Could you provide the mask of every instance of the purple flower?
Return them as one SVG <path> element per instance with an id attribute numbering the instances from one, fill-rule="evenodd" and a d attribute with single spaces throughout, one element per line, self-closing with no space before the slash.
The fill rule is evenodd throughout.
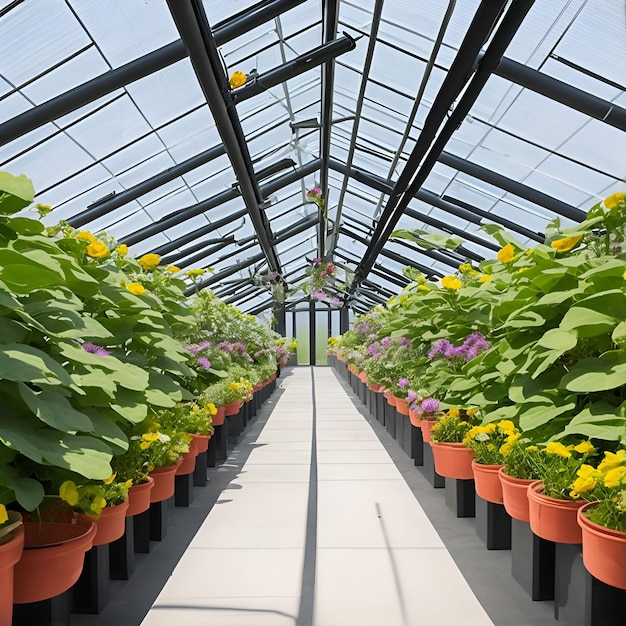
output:
<path id="1" fill-rule="evenodd" d="M 381 343 L 382 343 L 383 348 L 388 349 L 390 346 L 392 342 L 392 341 L 391 337 L 387 337 L 383 338 Z"/>
<path id="2" fill-rule="evenodd" d="M 407 394 L 407 402 L 410 404 L 415 403 L 419 396 L 418 395 L 415 391 L 411 390 L 409 390 Z"/>
<path id="3" fill-rule="evenodd" d="M 186 350 L 190 352 L 193 355 L 197 354 L 198 350 L 199 351 L 198 347 L 194 344 L 192 344 L 184 346 Z"/>
<path id="4" fill-rule="evenodd" d="M 342 304 L 342 302 L 340 298 L 336 296 L 332 296 L 329 301 L 332 305 L 334 305 L 338 306 Z"/>
<path id="5" fill-rule="evenodd" d="M 108 356 L 111 354 L 107 350 L 101 347 L 89 342 L 82 343 L 82 347 L 86 352 L 100 356 Z"/>
<path id="6" fill-rule="evenodd" d="M 365 353 L 366 356 L 371 356 L 373 357 L 379 351 L 380 347 L 380 343 L 378 342 L 373 342 L 366 348 Z"/>
<path id="7" fill-rule="evenodd" d="M 400 346 L 406 347 L 410 347 L 411 345 L 411 339 L 404 337 L 399 337 L 397 341 Z"/>
<path id="8" fill-rule="evenodd" d="M 465 352 L 465 359 L 468 361 L 474 358 L 486 350 L 490 347 L 490 342 L 479 332 L 475 332 L 466 338 L 464 345 L 466 349 Z"/>
<path id="9" fill-rule="evenodd" d="M 229 353 L 233 353 L 233 345 L 228 342 L 221 342 L 217 345 L 218 349 L 219 349 Z"/>
<path id="10" fill-rule="evenodd" d="M 439 355 L 445 356 L 447 351 L 453 348 L 452 344 L 446 339 L 439 339 L 433 343 L 428 353 L 428 358 L 431 360 Z"/>
<path id="11" fill-rule="evenodd" d="M 321 263 L 321 259 L 317 257 L 315 257 L 314 259 L 313 257 L 312 263 L 315 265 L 317 265 Z"/>
<path id="12" fill-rule="evenodd" d="M 406 378 L 402 378 L 398 381 L 397 386 L 399 387 L 402 389 L 403 389 L 409 385 L 409 380 Z"/>
<path id="13" fill-rule="evenodd" d="M 207 341 L 204 341 L 197 346 L 197 351 L 201 351 L 211 347 L 211 343 Z"/>
<path id="14" fill-rule="evenodd" d="M 316 289 L 311 293 L 311 297 L 316 300 L 326 300 L 328 299 L 328 295 L 324 291 L 320 289 Z"/>
<path id="15" fill-rule="evenodd" d="M 211 362 L 205 357 L 201 357 L 197 359 L 197 363 L 202 366 L 205 370 L 209 370 L 211 367 Z"/>
<path id="16" fill-rule="evenodd" d="M 422 401 L 420 407 L 422 414 L 434 414 L 439 412 L 440 400 L 433 398 L 427 398 Z"/>

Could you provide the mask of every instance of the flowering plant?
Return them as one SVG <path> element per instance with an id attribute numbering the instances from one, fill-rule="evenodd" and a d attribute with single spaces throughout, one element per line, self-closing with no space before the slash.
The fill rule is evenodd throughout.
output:
<path id="1" fill-rule="evenodd" d="M 474 426 L 468 431 L 463 440 L 463 444 L 467 447 L 471 448 L 475 453 L 475 461 L 480 464 L 491 465 L 501 465 L 505 463 L 505 459 L 508 455 L 514 443 L 521 437 L 521 433 L 510 420 L 501 420 L 498 422 L 491 422 Z"/>
<path id="2" fill-rule="evenodd" d="M 204 405 L 199 404 L 195 402 L 178 403 L 173 409 L 160 411 L 158 415 L 158 421 L 165 429 L 191 434 L 208 435 L 213 433 L 212 418 L 217 412 L 215 405 L 209 402 Z"/>
<path id="3" fill-rule="evenodd" d="M 582 498 L 588 501 L 597 502 L 597 504 L 586 511 L 586 515 L 592 522 L 611 529 L 626 532 L 626 449 L 622 448 L 615 453 L 609 451 L 605 452 L 602 460 L 596 467 L 586 464 L 581 465 L 577 472 L 577 477 L 571 486 L 570 496 L 575 499 Z"/>
<path id="4" fill-rule="evenodd" d="M 306 199 L 316 204 L 320 209 L 325 210 L 326 202 L 322 191 L 320 187 L 314 187 L 306 191 Z"/>
<path id="5" fill-rule="evenodd" d="M 333 283 L 336 270 L 336 264 L 329 262 L 324 262 L 318 258 L 314 258 L 310 267 L 307 269 L 308 279 L 301 287 L 305 294 L 309 295 L 313 300 L 324 301 L 335 306 L 341 306 L 342 302 L 339 297 L 330 295 L 327 290 L 329 286 Z"/>
<path id="6" fill-rule="evenodd" d="M 472 426 L 478 424 L 478 409 L 474 408 L 466 409 L 450 408 L 444 415 L 439 418 L 432 431 L 432 441 L 437 442 L 462 443 L 467 435 Z"/>

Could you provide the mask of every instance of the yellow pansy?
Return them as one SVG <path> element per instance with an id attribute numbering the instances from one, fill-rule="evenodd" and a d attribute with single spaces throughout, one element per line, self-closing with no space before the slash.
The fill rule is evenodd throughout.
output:
<path id="1" fill-rule="evenodd" d="M 126 286 L 126 288 L 129 292 L 134 294 L 135 295 L 142 295 L 145 293 L 145 289 L 141 284 L 137 283 L 130 283 L 130 284 Z"/>
<path id="2" fill-rule="evenodd" d="M 206 405 L 206 408 L 211 416 L 212 416 L 217 414 L 217 410 L 216 406 L 212 403 L 208 403 L 208 405 Z"/>
<path id="3" fill-rule="evenodd" d="M 124 256 L 127 255 L 129 250 L 127 245 L 125 244 L 121 244 L 115 248 L 115 252 L 120 256 Z"/>
<path id="4" fill-rule="evenodd" d="M 503 457 L 507 457 L 511 452 L 513 447 L 513 444 L 506 442 L 499 448 L 500 455 L 501 453 Z"/>
<path id="5" fill-rule="evenodd" d="M 247 76 L 244 72 L 240 71 L 236 71 L 230 76 L 229 83 L 231 89 L 235 89 L 239 87 L 244 85 L 247 81 Z"/>
<path id="6" fill-rule="evenodd" d="M 563 458 L 567 458 L 571 457 L 571 453 L 562 443 L 558 442 L 550 442 L 545 449 L 547 454 L 557 455 Z"/>
<path id="7" fill-rule="evenodd" d="M 141 450 L 145 450 L 149 448 L 151 446 L 151 442 L 143 441 L 139 444 L 139 446 Z"/>
<path id="8" fill-rule="evenodd" d="M 500 250 L 497 255 L 498 260 L 503 263 L 509 263 L 514 260 L 515 254 L 515 249 L 513 245 L 509 243 Z"/>
<path id="9" fill-rule="evenodd" d="M 581 477 L 577 478 L 571 486 L 570 497 L 577 499 L 580 494 L 587 492 L 595 488 L 597 483 L 595 479 L 591 476 L 586 477 Z"/>
<path id="10" fill-rule="evenodd" d="M 466 410 L 466 414 L 471 417 L 477 415 L 479 411 L 479 409 L 474 407 L 475 408 L 470 408 Z"/>
<path id="11" fill-rule="evenodd" d="M 86 241 L 90 243 L 94 243 L 96 242 L 96 238 L 95 237 L 91 232 L 87 231 L 81 231 L 77 233 L 76 238 L 81 241 Z"/>
<path id="12" fill-rule="evenodd" d="M 90 506 L 90 511 L 96 515 L 100 515 L 102 511 L 106 506 L 107 504 L 106 500 L 103 497 L 99 496 L 95 497 Z"/>
<path id="13" fill-rule="evenodd" d="M 78 503 L 79 499 L 79 494 L 76 486 L 74 482 L 70 480 L 66 481 L 60 486 L 59 493 L 60 498 L 72 506 L 74 506 Z"/>
<path id="14" fill-rule="evenodd" d="M 492 276 L 488 274 L 482 274 L 479 279 L 479 283 L 491 282 L 492 280 Z"/>
<path id="15" fill-rule="evenodd" d="M 102 258 L 108 256 L 110 253 L 109 249 L 107 245 L 99 241 L 95 241 L 95 242 L 88 245 L 85 250 L 88 255 L 93 258 Z"/>
<path id="16" fill-rule="evenodd" d="M 144 433 L 142 436 L 142 440 L 148 442 L 153 442 L 158 440 L 159 438 L 158 433 Z"/>
<path id="17" fill-rule="evenodd" d="M 441 279 L 441 284 L 444 288 L 448 289 L 457 290 L 461 288 L 462 284 L 460 280 L 454 276 L 446 276 Z"/>
<path id="18" fill-rule="evenodd" d="M 229 385 L 229 390 L 236 390 L 240 387 L 239 383 L 235 382 L 231 382 Z"/>
<path id="19" fill-rule="evenodd" d="M 298 348 L 298 343 L 296 342 L 292 342 L 289 347 L 291 349 L 289 350 L 294 350 Z"/>
<path id="20" fill-rule="evenodd" d="M 622 466 L 619 466 L 606 472 L 604 476 L 604 486 L 610 488 L 616 487 L 621 484 L 624 480 L 624 475 L 626 472 L 626 467 Z"/>
<path id="21" fill-rule="evenodd" d="M 274 343 L 274 345 L 278 346 L 282 344 L 282 341 L 280 340 L 275 340 Z"/>
<path id="22" fill-rule="evenodd" d="M 623 192 L 617 192 L 604 199 L 603 203 L 606 208 L 612 209 L 626 202 L 626 200 Z"/>
<path id="23" fill-rule="evenodd" d="M 166 270 L 167 271 L 171 273 L 176 273 L 180 271 L 180 268 L 174 265 L 170 265 L 165 268 Z"/>
<path id="24" fill-rule="evenodd" d="M 552 241 L 550 245 L 554 249 L 559 253 L 566 252 L 570 250 L 576 246 L 582 239 L 582 235 L 574 237 L 567 237 L 560 239 Z"/>
<path id="25" fill-rule="evenodd" d="M 144 270 L 152 269 L 158 266 L 160 262 L 160 258 L 158 254 L 150 253 L 144 255 L 138 259 L 138 263 L 141 265 Z"/>
<path id="26" fill-rule="evenodd" d="M 458 267 L 459 271 L 463 273 L 468 273 L 472 271 L 472 267 L 470 263 L 464 263 Z"/>
<path id="27" fill-rule="evenodd" d="M 577 452 L 581 454 L 584 454 L 592 452 L 596 449 L 594 447 L 589 441 L 585 441 L 573 447 L 575 448 L 572 448 Z"/>
<path id="28" fill-rule="evenodd" d="M 497 423 L 497 427 L 504 433 L 512 433 L 515 431 L 515 427 L 514 423 L 510 420 L 501 420 Z"/>
<path id="29" fill-rule="evenodd" d="M 422 284 L 427 282 L 427 279 L 423 276 L 419 276 L 417 280 L 418 282 Z"/>
<path id="30" fill-rule="evenodd" d="M 529 452 L 534 452 L 538 451 L 538 447 L 535 445 L 530 445 L 526 447 L 525 450 Z"/>
<path id="31" fill-rule="evenodd" d="M 8 513 L 6 508 L 5 505 L 0 503 L 0 524 L 3 524 L 8 521 L 9 517 L 8 518 Z"/>
<path id="32" fill-rule="evenodd" d="M 430 291 L 429 287 L 428 287 L 425 285 L 421 284 L 416 288 L 420 291 L 426 291 L 426 292 Z"/>
<path id="33" fill-rule="evenodd" d="M 206 270 L 207 269 L 193 269 L 185 272 L 185 275 L 191 277 L 201 276 L 205 274 Z"/>
<path id="34" fill-rule="evenodd" d="M 608 452 L 610 451 L 605 452 L 604 458 L 602 462 L 598 465 L 598 471 L 605 472 L 615 467 L 622 465 L 626 463 L 626 450 L 620 449 L 616 453 Z"/>
<path id="35" fill-rule="evenodd" d="M 103 480 L 103 483 L 106 484 L 110 484 L 115 480 L 116 476 L 116 474 L 114 473 L 106 479 Z"/>
<path id="36" fill-rule="evenodd" d="M 459 415 L 460 413 L 458 408 L 452 408 L 447 412 L 447 416 L 453 418 L 459 417 Z"/>

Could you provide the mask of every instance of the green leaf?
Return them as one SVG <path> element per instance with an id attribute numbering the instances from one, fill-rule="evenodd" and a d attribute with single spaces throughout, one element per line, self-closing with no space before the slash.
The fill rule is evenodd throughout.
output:
<path id="1" fill-rule="evenodd" d="M 53 428 L 67 433 L 84 432 L 90 432 L 93 426 L 88 417 L 74 409 L 67 398 L 48 388 L 35 392 L 23 383 L 18 383 L 20 395 L 33 413 L 41 420 Z"/>
<path id="2" fill-rule="evenodd" d="M 410 231 L 406 230 L 398 230 L 391 233 L 390 238 L 405 239 L 416 242 L 419 246 L 425 249 L 449 249 L 454 250 L 460 246 L 463 242 L 461 238 L 454 236 L 437 233 L 430 233 L 427 231 L 416 229 Z"/>
<path id="3" fill-rule="evenodd" d="M 527 409 L 523 406 L 519 421 L 520 429 L 525 433 L 540 427 L 562 414 L 572 410 L 576 408 L 576 404 L 572 402 L 561 405 L 549 404 L 535 405 Z"/>
<path id="4" fill-rule="evenodd" d="M 503 247 L 511 242 L 518 250 L 524 250 L 525 248 L 514 236 L 509 233 L 499 224 L 483 224 L 480 228 L 498 242 Z"/>
<path id="5" fill-rule="evenodd" d="M 25 294 L 29 293 L 33 290 L 60 284 L 61 280 L 57 274 L 42 267 L 36 267 L 32 265 L 20 264 L 14 264 L 9 266 L 5 266 L 0 272 L 0 278 L 11 290 L 17 293 Z"/>
<path id="6" fill-rule="evenodd" d="M 562 378 L 561 386 L 570 391 L 581 393 L 587 393 L 611 390 L 626 384 L 626 363 L 612 361 L 605 358 L 600 358 L 591 357 L 582 360 L 575 364 L 571 371 Z"/>
<path id="7" fill-rule="evenodd" d="M 572 419 L 563 431 L 557 437 L 561 439 L 570 435 L 582 435 L 589 438 L 593 438 L 611 441 L 620 441 L 624 434 L 626 427 L 626 419 L 624 416 L 624 404 L 620 407 L 615 407 L 605 402 L 600 401 L 592 404 L 586 407 Z"/>
<path id="8" fill-rule="evenodd" d="M 15 343 L 0 346 L 0 379 L 29 382 L 36 384 L 46 384 L 50 385 L 63 384 L 67 386 L 71 385 L 72 381 L 68 373 L 55 361 L 42 351 L 30 346 Z"/>
<path id="9" fill-rule="evenodd" d="M 28 329 L 23 325 L 16 321 L 4 317 L 0 317 L 0 343 L 21 343 L 29 333 Z"/>
<path id="10" fill-rule="evenodd" d="M 613 331 L 611 338 L 613 342 L 621 347 L 626 347 L 626 321 L 622 321 L 617 325 Z"/>
<path id="11" fill-rule="evenodd" d="M 131 423 L 139 423 L 147 417 L 147 410 L 146 399 L 143 393 L 136 392 L 125 389 L 119 389 L 116 395 L 116 402 L 111 404 L 111 408 L 119 415 Z"/>
<path id="12" fill-rule="evenodd" d="M 616 320 L 614 318 L 597 311 L 579 306 L 575 306 L 567 311 L 560 324 L 560 328 L 565 331 L 572 330 L 576 331 L 579 337 L 593 337 L 612 332 L 616 324 Z"/>
<path id="13" fill-rule="evenodd" d="M 6 215 L 15 213 L 28 206 L 34 201 L 34 188 L 31 180 L 24 175 L 15 176 L 7 172 L 0 172 L 0 213 Z"/>
<path id="14" fill-rule="evenodd" d="M 89 412 L 89 418 L 93 425 L 93 434 L 97 436 L 108 443 L 114 455 L 121 454 L 128 450 L 128 439 L 121 429 L 110 417 L 93 412 Z"/>
<path id="15" fill-rule="evenodd" d="M 537 343 L 537 345 L 553 350 L 556 350 L 562 353 L 571 350 L 576 347 L 578 341 L 576 333 L 571 330 L 567 330 L 562 328 L 555 328 L 547 331 Z"/>
<path id="16" fill-rule="evenodd" d="M 150 385 L 145 394 L 147 401 L 151 404 L 162 407 L 169 408 L 182 400 L 182 395 L 180 386 L 168 376 L 154 372 L 150 372 Z"/>

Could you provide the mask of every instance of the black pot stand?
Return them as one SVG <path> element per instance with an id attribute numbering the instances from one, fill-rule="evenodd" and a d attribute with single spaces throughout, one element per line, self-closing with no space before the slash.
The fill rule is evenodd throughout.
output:
<path id="1" fill-rule="evenodd" d="M 476 529 L 477 534 L 488 550 L 509 550 L 511 547 L 511 518 L 506 511 L 503 505 L 487 501 L 476 494 L 475 505 Z"/>

